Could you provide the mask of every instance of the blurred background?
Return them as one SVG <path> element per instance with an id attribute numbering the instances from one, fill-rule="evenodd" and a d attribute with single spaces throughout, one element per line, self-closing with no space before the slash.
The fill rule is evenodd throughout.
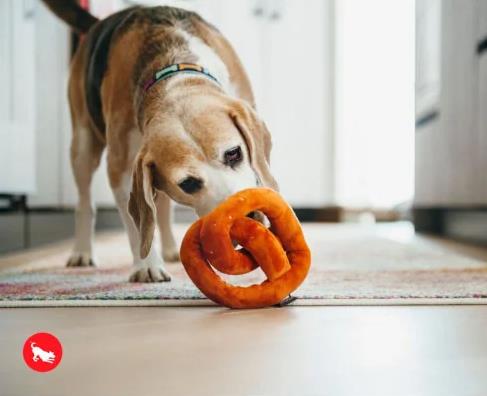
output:
<path id="1" fill-rule="evenodd" d="M 487 34 L 487 1 L 425 0 L 203 0 L 145 1 L 121 0 L 81 0 L 98 18 L 135 4 L 172 5 L 195 10 L 221 30 L 234 46 L 250 75 L 260 112 L 273 135 L 272 168 L 283 194 L 304 221 L 391 221 L 412 218 L 419 230 L 479 238 L 483 226 L 465 218 L 465 214 L 476 219 L 487 201 L 487 188 L 483 172 L 487 142 L 480 128 L 485 112 L 487 66 L 477 50 L 483 34 Z M 73 234 L 73 208 L 77 199 L 69 162 L 70 124 L 66 94 L 70 57 L 76 43 L 69 29 L 36 0 L 0 0 L 0 252 L 41 244 Z M 97 173 L 93 188 L 99 210 L 98 229 L 119 227 L 120 223 L 103 163 Z M 178 206 L 176 220 L 193 219 L 187 209 Z"/>

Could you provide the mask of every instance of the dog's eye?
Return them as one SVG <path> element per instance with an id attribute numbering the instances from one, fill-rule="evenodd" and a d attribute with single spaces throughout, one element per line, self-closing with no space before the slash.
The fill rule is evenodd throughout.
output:
<path id="1" fill-rule="evenodd" d="M 225 165 L 232 166 L 232 167 L 239 163 L 242 159 L 242 152 L 240 146 L 238 146 L 233 148 L 226 151 L 224 155 L 224 161 Z"/>
<path id="2" fill-rule="evenodd" d="M 178 184 L 178 185 L 184 192 L 188 194 L 192 194 L 198 191 L 202 188 L 203 184 L 203 181 L 199 179 L 192 177 L 188 177 Z"/>

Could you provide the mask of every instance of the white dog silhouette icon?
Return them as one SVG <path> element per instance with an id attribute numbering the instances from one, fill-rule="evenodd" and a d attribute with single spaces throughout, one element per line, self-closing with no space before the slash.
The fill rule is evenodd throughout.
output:
<path id="1" fill-rule="evenodd" d="M 41 348 L 37 346 L 35 342 L 31 342 L 31 349 L 33 354 L 32 361 L 37 362 L 40 358 L 43 362 L 53 364 L 56 357 L 55 354 L 51 351 L 47 352 L 45 351 Z"/>

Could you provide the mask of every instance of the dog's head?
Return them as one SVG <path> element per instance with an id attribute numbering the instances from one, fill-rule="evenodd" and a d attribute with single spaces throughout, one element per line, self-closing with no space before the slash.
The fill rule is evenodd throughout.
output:
<path id="1" fill-rule="evenodd" d="M 264 186 L 277 190 L 277 184 L 270 171 L 269 164 L 271 145 L 271 137 L 265 125 L 258 117 L 254 109 L 245 102 L 218 95 L 209 96 L 185 95 L 167 103 L 164 112 L 153 112 L 144 126 L 144 142 L 134 164 L 132 189 L 129 204 L 129 211 L 140 233 L 141 239 L 140 253 L 142 257 L 146 257 L 150 249 L 155 227 L 156 204 L 154 199 L 157 191 L 162 191 L 175 201 L 194 208 L 199 217 L 205 215 L 226 198 L 236 192 L 245 188 Z"/>

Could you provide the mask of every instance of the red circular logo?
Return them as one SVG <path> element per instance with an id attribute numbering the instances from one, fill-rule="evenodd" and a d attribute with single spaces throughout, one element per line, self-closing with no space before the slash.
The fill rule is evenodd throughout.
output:
<path id="1" fill-rule="evenodd" d="M 32 335 L 24 342 L 23 353 L 24 360 L 29 367 L 34 370 L 40 372 L 46 372 L 52 370 L 58 366 L 62 358 L 62 346 L 58 339 L 53 334 L 41 332 Z"/>

